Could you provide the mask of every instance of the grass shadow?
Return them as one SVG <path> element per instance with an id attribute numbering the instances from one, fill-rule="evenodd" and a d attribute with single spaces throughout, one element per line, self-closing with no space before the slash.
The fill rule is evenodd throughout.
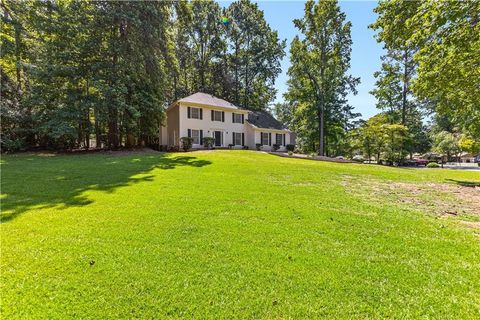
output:
<path id="1" fill-rule="evenodd" d="M 66 155 L 47 157 L 37 154 L 5 156 L 2 162 L 2 175 L 1 184 L 2 190 L 0 219 L 2 224 L 11 221 L 26 211 L 56 207 L 87 206 L 93 201 L 81 195 L 87 190 L 98 190 L 106 192 L 112 192 L 117 188 L 139 183 L 153 181 L 153 174 L 139 177 L 135 175 L 146 174 L 154 169 L 171 170 L 180 167 L 186 166 L 198 168 L 212 164 L 207 160 L 200 160 L 192 156 L 175 156 L 171 154 L 159 153 L 148 153 L 148 154 L 128 156 L 119 156 L 104 154 Z"/>
<path id="2" fill-rule="evenodd" d="M 445 179 L 445 180 L 456 184 L 465 187 L 472 187 L 472 188 L 476 187 L 480 187 L 480 182 L 470 181 L 466 181 L 451 179 Z"/>

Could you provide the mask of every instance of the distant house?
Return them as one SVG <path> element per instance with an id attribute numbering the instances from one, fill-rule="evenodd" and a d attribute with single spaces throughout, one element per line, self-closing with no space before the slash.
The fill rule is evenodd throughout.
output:
<path id="1" fill-rule="evenodd" d="M 279 151 L 284 151 L 287 144 L 295 144 L 295 135 L 285 126 L 268 113 L 261 111 L 252 111 L 238 107 L 224 100 L 208 94 L 198 92 L 173 103 L 167 110 L 167 116 L 166 127 L 162 128 L 161 143 L 170 147 L 181 145 L 180 137 L 189 137 L 193 138 L 193 149 L 203 149 L 203 137 L 214 137 L 214 147 L 229 147 L 241 149 L 246 146 L 250 149 L 255 149 L 257 144 L 261 144 L 261 150 L 272 151 L 274 143 L 279 146 Z"/>
<path id="2" fill-rule="evenodd" d="M 464 152 L 459 155 L 459 162 L 466 163 L 474 163 L 475 161 L 475 155 L 471 153 Z"/>

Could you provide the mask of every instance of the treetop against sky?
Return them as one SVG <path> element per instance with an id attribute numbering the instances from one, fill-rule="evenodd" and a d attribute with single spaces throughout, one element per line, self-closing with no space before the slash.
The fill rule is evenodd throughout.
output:
<path id="1" fill-rule="evenodd" d="M 349 101 L 351 105 L 355 107 L 355 111 L 361 113 L 364 118 L 368 118 L 379 112 L 375 107 L 375 98 L 369 93 L 375 86 L 374 72 L 380 69 L 381 63 L 380 57 L 383 53 L 382 44 L 377 42 L 374 38 L 375 32 L 367 27 L 375 21 L 378 15 L 372 11 L 378 3 L 374 1 L 340 1 L 340 8 L 346 14 L 347 20 L 352 23 L 352 42 L 351 68 L 350 73 L 355 76 L 361 78 L 361 82 L 357 87 L 358 95 L 349 95 Z M 264 12 L 265 18 L 272 28 L 278 31 L 279 39 L 287 39 L 287 45 L 289 46 L 295 35 L 300 34 L 293 24 L 293 20 L 303 17 L 305 1 L 257 1 L 259 8 Z M 281 60 L 282 72 L 277 79 L 275 86 L 278 91 L 275 102 L 279 102 L 283 101 L 283 94 L 287 89 L 287 72 L 290 65 L 289 55 L 287 51 L 287 55 Z M 227 7 L 232 1 L 218 1 L 222 7 Z"/>

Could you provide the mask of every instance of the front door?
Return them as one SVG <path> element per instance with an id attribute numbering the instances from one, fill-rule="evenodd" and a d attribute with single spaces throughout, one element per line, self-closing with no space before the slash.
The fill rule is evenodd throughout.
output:
<path id="1" fill-rule="evenodd" d="M 215 146 L 221 146 L 222 144 L 221 137 L 222 139 L 222 132 L 220 131 L 214 131 Z"/>

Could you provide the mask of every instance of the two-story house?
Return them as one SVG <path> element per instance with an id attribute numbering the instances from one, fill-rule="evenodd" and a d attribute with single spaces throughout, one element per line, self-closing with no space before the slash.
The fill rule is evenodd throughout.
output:
<path id="1" fill-rule="evenodd" d="M 214 137 L 214 147 L 227 147 L 232 144 L 234 148 L 242 148 L 247 145 L 249 149 L 255 149 L 257 144 L 262 144 L 261 150 L 272 150 L 272 146 L 276 144 L 280 146 L 280 151 L 285 149 L 286 144 L 295 144 L 295 138 L 294 134 L 267 112 L 257 111 L 250 111 L 236 106 L 224 100 L 205 93 L 199 92 L 174 102 L 167 110 L 167 126 L 162 131 L 162 144 L 170 146 L 181 146 L 180 137 L 189 137 L 193 138 L 193 148 L 198 149 L 203 148 L 203 137 Z"/>

